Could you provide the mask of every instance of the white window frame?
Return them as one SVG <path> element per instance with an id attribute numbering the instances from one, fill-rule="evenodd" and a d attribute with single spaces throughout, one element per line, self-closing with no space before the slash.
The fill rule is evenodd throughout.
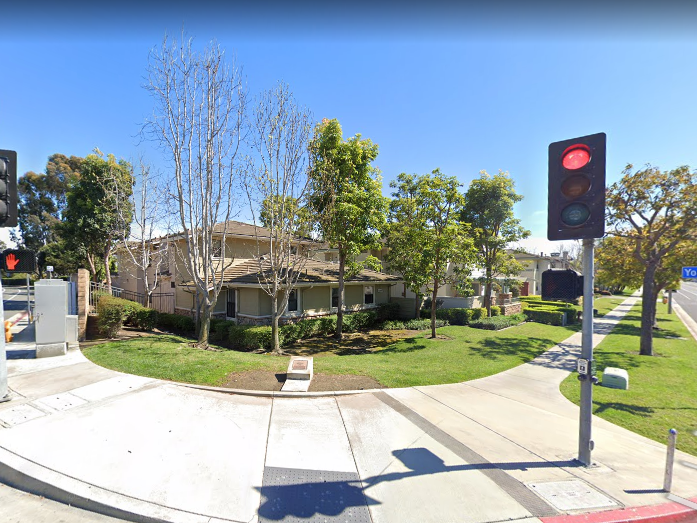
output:
<path id="1" fill-rule="evenodd" d="M 289 294 L 288 305 L 286 313 L 290 315 L 299 315 L 302 309 L 301 300 L 301 294 L 300 289 L 296 288 L 291 291 L 296 293 L 296 309 L 291 311 L 290 307 L 290 292 Z"/>
<path id="2" fill-rule="evenodd" d="M 215 237 L 212 241 L 213 258 L 216 259 L 221 259 L 223 256 L 223 244 L 222 239 L 215 239 Z M 217 249 L 216 247 L 216 243 L 220 245 Z"/>

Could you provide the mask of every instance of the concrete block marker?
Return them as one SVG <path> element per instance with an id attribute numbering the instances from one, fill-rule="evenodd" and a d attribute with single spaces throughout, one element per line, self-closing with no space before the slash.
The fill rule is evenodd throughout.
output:
<path id="1" fill-rule="evenodd" d="M 307 392 L 313 376 L 313 358 L 309 357 L 291 357 L 288 367 L 286 376 L 286 380 L 281 390 L 284 392 Z"/>
<path id="2" fill-rule="evenodd" d="M 13 426 L 45 416 L 45 412 L 33 406 L 26 404 L 20 404 L 18 406 L 4 410 L 0 412 L 0 422 L 1 422 L 9 426 Z"/>

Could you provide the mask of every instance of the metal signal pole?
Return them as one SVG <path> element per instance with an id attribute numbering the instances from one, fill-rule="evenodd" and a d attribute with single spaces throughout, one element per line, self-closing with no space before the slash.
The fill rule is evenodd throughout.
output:
<path id="1" fill-rule="evenodd" d="M 595 378 L 592 371 L 593 367 L 593 344 L 594 276 L 594 239 L 587 238 L 583 240 L 583 301 L 582 344 L 581 358 L 587 361 L 586 373 L 578 373 L 581 384 L 579 430 L 579 441 L 578 460 L 588 467 L 592 465 L 591 453 L 594 446 L 592 439 L 593 382 Z"/>

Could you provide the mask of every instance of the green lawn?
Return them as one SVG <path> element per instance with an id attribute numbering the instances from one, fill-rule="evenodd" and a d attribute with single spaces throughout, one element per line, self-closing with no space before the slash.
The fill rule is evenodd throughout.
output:
<path id="1" fill-rule="evenodd" d="M 439 335 L 449 339 L 430 340 L 424 332 L 415 333 L 415 336 L 362 354 L 318 356 L 314 358 L 314 371 L 318 373 L 368 375 L 387 387 L 399 387 L 460 382 L 494 374 L 531 360 L 578 330 L 578 326 L 561 327 L 532 323 L 527 323 L 502 331 L 489 331 L 457 326 L 444 327 L 438 330 Z M 258 369 L 285 373 L 288 358 L 269 355 L 244 353 L 225 350 L 207 351 L 190 347 L 187 339 L 174 336 L 151 336 L 107 343 L 84 349 L 84 355 L 97 364 L 119 371 L 162 379 L 199 384 L 220 385 L 229 373 Z"/>
<path id="2" fill-rule="evenodd" d="M 628 298 L 628 296 L 600 296 L 594 298 L 594 309 L 598 310 L 598 315 L 603 316 L 615 308 Z"/>
<path id="3" fill-rule="evenodd" d="M 637 303 L 628 314 L 594 351 L 600 378 L 605 367 L 619 367 L 627 370 L 629 374 L 629 390 L 610 389 L 599 386 L 594 388 L 594 413 L 604 419 L 662 443 L 666 443 L 668 430 L 672 428 L 678 429 L 678 449 L 697 456 L 697 436 L 692 434 L 697 428 L 697 344 L 682 323 L 674 314 L 667 315 L 667 305 L 659 304 L 657 318 L 661 330 L 654 333 L 654 357 L 638 356 L 641 304 Z M 578 404 L 580 386 L 576 376 L 572 374 L 561 385 L 561 391 L 568 399 Z"/>

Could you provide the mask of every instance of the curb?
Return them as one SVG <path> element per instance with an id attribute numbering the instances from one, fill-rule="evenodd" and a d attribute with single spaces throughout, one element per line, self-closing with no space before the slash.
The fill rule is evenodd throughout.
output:
<path id="1" fill-rule="evenodd" d="M 663 504 L 629 508 L 607 511 L 573 515 L 565 515 L 539 518 L 544 523 L 668 523 L 697 523 L 697 511 L 678 503 L 670 502 Z M 690 500 L 697 503 L 697 497 Z"/>
<path id="2" fill-rule="evenodd" d="M 231 520 L 223 519 L 173 508 L 112 491 L 80 480 L 43 466 L 20 456 L 0 446 L 0 482 L 16 489 L 44 497 L 64 504 L 100 514 L 135 523 L 208 523 L 212 521 L 226 523 Z"/>
<path id="3" fill-rule="evenodd" d="M 390 388 L 337 391 L 299 392 L 268 391 L 264 391 L 241 389 L 235 389 L 220 387 L 190 384 L 178 382 L 169 382 L 175 385 L 201 390 L 224 393 L 226 394 L 258 397 L 279 398 L 305 398 L 328 397 L 342 396 L 369 393 L 373 393 L 381 391 L 390 390 Z"/>

